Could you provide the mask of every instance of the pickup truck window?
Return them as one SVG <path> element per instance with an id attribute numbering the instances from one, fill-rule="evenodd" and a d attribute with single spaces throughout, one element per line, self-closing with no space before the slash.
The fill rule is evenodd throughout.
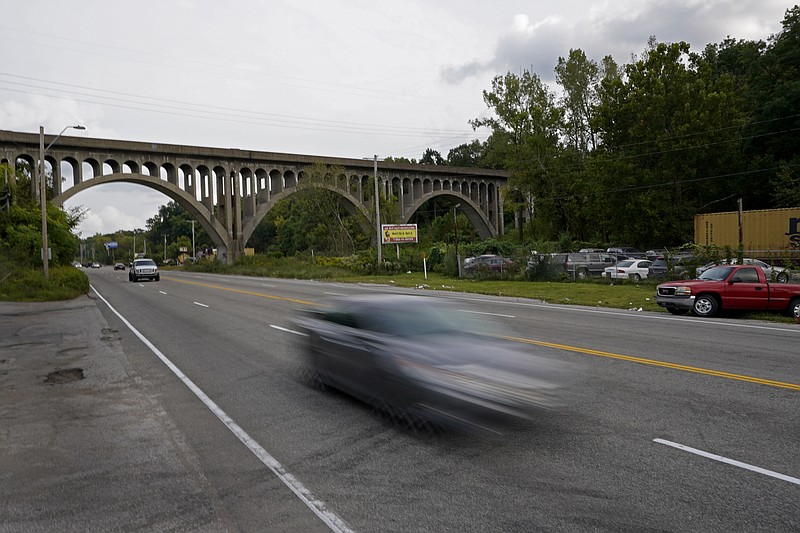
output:
<path id="1" fill-rule="evenodd" d="M 737 271 L 732 280 L 733 281 L 743 283 L 758 283 L 759 281 L 758 275 L 754 268 L 744 268 Z"/>

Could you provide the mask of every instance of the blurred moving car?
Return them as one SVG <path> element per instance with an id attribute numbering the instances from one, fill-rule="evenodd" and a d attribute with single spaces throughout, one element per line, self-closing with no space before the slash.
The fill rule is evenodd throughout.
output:
<path id="1" fill-rule="evenodd" d="M 101 268 L 101 264 L 98 262 L 92 262 L 91 264 L 91 268 Z"/>
<path id="2" fill-rule="evenodd" d="M 122 263 L 115 263 L 114 268 L 114 270 L 125 270 L 126 268 L 124 264 Z"/>
<path id="3" fill-rule="evenodd" d="M 619 262 L 617 265 L 605 268 L 603 276 L 609 279 L 628 279 L 637 282 L 648 277 L 648 269 L 653 262 L 641 259 L 628 259 Z"/>
<path id="4" fill-rule="evenodd" d="M 479 321 L 477 314 L 439 298 L 405 295 L 373 294 L 334 299 L 328 305 L 296 318 L 295 323 L 307 336 L 305 348 L 309 372 L 314 382 L 341 390 L 406 422 L 436 424 L 480 434 L 499 433 L 505 421 L 530 417 L 537 409 L 553 409 L 561 404 L 559 393 L 570 375 L 563 362 L 522 351 L 519 344 L 498 337 L 498 326 Z"/>
<path id="5" fill-rule="evenodd" d="M 133 263 L 129 270 L 129 281 L 135 282 L 144 279 L 148 279 L 156 281 L 160 281 L 160 276 L 157 265 L 155 263 L 152 259 L 144 258 L 134 259 Z"/>
<path id="6" fill-rule="evenodd" d="M 488 254 L 466 259 L 463 266 L 463 272 L 466 274 L 472 274 L 479 270 L 485 269 L 494 272 L 503 272 L 513 267 L 513 260 L 501 256 Z"/>

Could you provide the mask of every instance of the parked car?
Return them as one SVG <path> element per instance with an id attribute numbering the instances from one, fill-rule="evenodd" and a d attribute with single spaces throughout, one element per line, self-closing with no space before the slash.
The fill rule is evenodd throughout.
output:
<path id="1" fill-rule="evenodd" d="M 119 262 L 114 264 L 114 270 L 125 270 L 126 268 L 124 264 Z"/>
<path id="2" fill-rule="evenodd" d="M 627 259 L 645 259 L 645 254 L 635 248 L 631 247 L 609 247 L 606 252 L 609 254 L 616 256 L 618 260 Z"/>
<path id="3" fill-rule="evenodd" d="M 606 250 L 601 248 L 583 248 L 578 251 L 578 253 L 606 253 Z"/>
<path id="4" fill-rule="evenodd" d="M 603 276 L 609 279 L 630 279 L 637 282 L 648 277 L 648 269 L 652 262 L 648 260 L 640 259 L 626 259 L 613 266 L 605 268 Z"/>
<path id="5" fill-rule="evenodd" d="M 648 250 L 644 252 L 645 258 L 649 260 L 654 261 L 659 258 L 666 258 L 670 253 L 668 249 L 664 248 L 653 248 L 655 249 Z"/>
<path id="6" fill-rule="evenodd" d="M 792 317 L 800 319 L 800 287 L 795 285 L 771 284 L 762 269 L 751 265 L 717 265 L 705 271 L 695 280 L 674 281 L 658 285 L 655 296 L 657 304 L 667 309 L 670 313 L 678 315 L 686 314 L 691 310 L 696 316 L 709 317 L 716 315 L 721 309 L 742 310 L 767 310 L 782 311 Z"/>
<path id="7" fill-rule="evenodd" d="M 98 262 L 92 262 L 91 264 L 91 268 L 101 268 L 101 264 Z"/>
<path id="8" fill-rule="evenodd" d="M 691 256 L 666 257 L 667 258 L 661 257 L 656 258 L 648 268 L 648 279 L 665 280 L 669 273 L 670 263 L 672 268 L 671 279 L 685 279 L 688 277 L 694 277 L 693 273 L 690 274 L 690 267 L 685 264 L 691 261 Z"/>
<path id="9" fill-rule="evenodd" d="M 757 259 L 749 258 L 744 258 L 741 264 L 748 265 L 754 265 L 760 267 L 764 272 L 768 280 L 769 279 L 775 279 L 779 277 L 779 275 L 785 271 L 785 268 L 773 266 L 765 262 Z M 711 262 L 697 268 L 697 274 L 699 275 L 715 266 L 729 264 L 727 260 L 723 260 L 718 262 Z M 788 274 L 780 276 L 779 282 L 784 283 L 788 281 Z M 730 264 L 734 265 L 738 264 L 738 260 L 734 258 L 731 260 Z"/>
<path id="10" fill-rule="evenodd" d="M 456 305 L 444 299 L 424 296 L 372 294 L 331 299 L 326 306 L 307 312 L 293 320 L 298 328 L 307 335 L 303 338 L 308 374 L 312 382 L 337 389 L 407 422 L 431 422 L 471 432 L 486 433 L 502 429 L 503 423 L 534 416 L 540 409 L 549 409 L 561 405 L 560 395 L 572 372 L 559 360 L 538 355 L 498 336 L 499 324 L 484 322 L 460 302 Z"/>
<path id="11" fill-rule="evenodd" d="M 594 276 L 602 276 L 605 268 L 616 263 L 615 257 L 604 252 L 600 253 L 558 253 L 546 255 L 541 254 L 537 254 L 531 257 L 528 262 L 528 270 L 534 269 L 539 264 L 545 261 L 551 265 L 554 269 L 560 269 L 560 273 L 571 279 L 584 279 Z"/>
<path id="12" fill-rule="evenodd" d="M 487 270 L 493 272 L 503 272 L 508 270 L 513 267 L 513 262 L 511 259 L 496 255 L 487 254 L 465 260 L 463 267 L 463 272 L 468 275 L 473 274 L 480 270 Z"/>
<path id="13" fill-rule="evenodd" d="M 135 282 L 144 279 L 148 279 L 156 281 L 160 281 L 160 275 L 156 264 L 152 259 L 144 258 L 136 259 L 135 258 L 129 271 L 129 281 Z"/>

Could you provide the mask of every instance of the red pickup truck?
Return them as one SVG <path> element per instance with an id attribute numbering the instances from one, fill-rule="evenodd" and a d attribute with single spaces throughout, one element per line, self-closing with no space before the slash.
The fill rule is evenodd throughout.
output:
<path id="1" fill-rule="evenodd" d="M 695 280 L 676 281 L 657 285 L 656 303 L 676 315 L 687 314 L 690 310 L 697 316 L 712 317 L 722 309 L 731 310 L 765 310 L 782 311 L 795 318 L 800 317 L 800 284 L 772 284 L 768 282 L 762 268 L 752 265 L 719 265 L 706 270 Z"/>

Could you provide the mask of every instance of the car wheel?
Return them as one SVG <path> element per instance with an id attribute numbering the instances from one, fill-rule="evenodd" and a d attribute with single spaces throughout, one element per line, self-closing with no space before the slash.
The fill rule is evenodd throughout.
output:
<path id="1" fill-rule="evenodd" d="M 794 298 L 790 303 L 788 310 L 788 315 L 796 319 L 800 319 L 800 298 Z"/>
<path id="2" fill-rule="evenodd" d="M 588 272 L 586 269 L 579 269 L 577 272 L 577 278 L 583 280 L 587 279 L 589 277 Z"/>
<path id="3" fill-rule="evenodd" d="M 700 317 L 711 317 L 715 315 L 720 307 L 715 297 L 708 295 L 701 295 L 696 298 L 693 308 L 694 314 Z"/>
<path id="4" fill-rule="evenodd" d="M 785 272 L 781 272 L 777 274 L 776 279 L 777 283 L 787 283 L 788 281 L 788 274 Z"/>
<path id="5" fill-rule="evenodd" d="M 155 278 L 154 278 L 156 282 L 160 281 L 160 273 L 158 276 L 157 274 Z"/>
<path id="6" fill-rule="evenodd" d="M 684 315 L 688 313 L 688 309 L 668 308 L 667 309 L 671 314 L 676 315 Z"/>
<path id="7" fill-rule="evenodd" d="M 637 273 L 633 273 L 630 278 L 634 281 L 633 282 L 637 283 L 641 281 L 641 275 Z"/>

